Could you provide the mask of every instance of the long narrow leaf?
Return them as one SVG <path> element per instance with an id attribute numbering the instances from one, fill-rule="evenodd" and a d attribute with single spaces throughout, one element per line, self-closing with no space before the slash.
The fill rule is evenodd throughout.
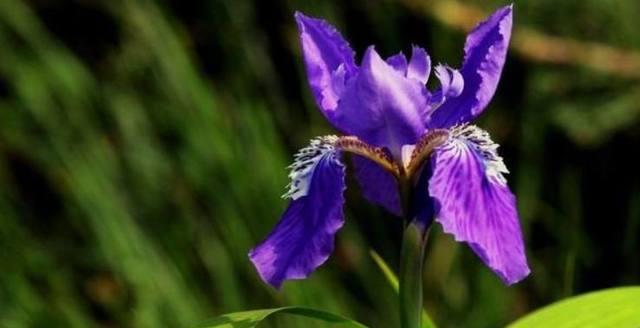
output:
<path id="1" fill-rule="evenodd" d="M 374 250 L 370 250 L 370 255 L 376 263 L 382 272 L 385 276 L 389 283 L 397 293 L 399 289 L 399 284 L 398 279 L 395 274 L 381 257 Z"/>
<path id="2" fill-rule="evenodd" d="M 203 328 L 250 328 L 255 327 L 266 318 L 272 315 L 282 313 L 296 315 L 324 321 L 330 323 L 343 325 L 345 327 L 367 328 L 368 327 L 353 320 L 348 319 L 342 316 L 323 311 L 310 308 L 294 306 L 286 307 L 229 313 L 213 319 L 201 326 Z"/>

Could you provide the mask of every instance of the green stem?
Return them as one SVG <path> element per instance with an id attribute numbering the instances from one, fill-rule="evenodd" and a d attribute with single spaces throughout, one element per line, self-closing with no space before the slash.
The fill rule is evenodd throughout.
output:
<path id="1" fill-rule="evenodd" d="M 423 306 L 422 274 L 426 242 L 428 230 L 424 231 L 418 226 L 412 223 L 408 223 L 404 231 L 401 254 L 399 278 L 400 316 L 401 328 L 420 328 Z"/>
<path id="2" fill-rule="evenodd" d="M 399 192 L 401 196 L 401 202 L 405 225 L 405 229 L 403 234 L 400 263 L 399 278 L 400 318 L 401 328 L 422 328 L 423 316 L 426 320 L 425 323 L 430 328 L 435 327 L 432 323 L 428 316 L 424 315 L 423 304 L 423 270 L 427 238 L 430 228 L 422 225 L 415 218 L 412 210 L 415 204 L 412 204 L 414 196 L 412 193 L 415 186 L 415 182 L 411 176 L 407 176 L 403 170 L 398 179 Z"/>

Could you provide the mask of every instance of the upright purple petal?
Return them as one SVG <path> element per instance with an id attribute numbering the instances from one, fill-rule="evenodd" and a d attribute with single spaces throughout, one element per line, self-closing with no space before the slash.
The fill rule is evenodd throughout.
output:
<path id="1" fill-rule="evenodd" d="M 405 56 L 402 52 L 399 53 L 390 57 L 386 59 L 387 64 L 388 64 L 392 67 L 400 74 L 404 76 L 407 72 L 407 64 L 408 66 L 407 60 Z"/>
<path id="2" fill-rule="evenodd" d="M 386 171 L 378 164 L 366 158 L 357 155 L 352 157 L 355 170 L 355 175 L 361 189 L 362 194 L 368 201 L 381 206 L 391 213 L 398 216 L 402 215 L 398 186 L 395 179 L 390 173 Z"/>
<path id="3" fill-rule="evenodd" d="M 421 82 L 422 84 L 426 84 L 428 80 L 431 68 L 431 62 L 430 58 L 425 50 L 421 47 L 413 46 L 412 51 L 412 55 L 409 64 L 408 64 L 406 76 Z"/>
<path id="4" fill-rule="evenodd" d="M 335 87 L 337 83 L 338 86 L 357 71 L 354 59 L 354 52 L 336 29 L 324 20 L 308 17 L 297 11 L 295 17 L 298 26 L 306 70 L 309 83 L 317 104 L 325 116 L 330 120 L 331 112 L 335 109 L 340 98 L 340 93 Z M 335 76 L 340 66 L 343 70 Z"/>
<path id="5" fill-rule="evenodd" d="M 334 235 L 342 226 L 344 222 L 343 207 L 344 199 L 343 192 L 345 187 L 344 176 L 344 167 L 335 152 L 326 152 L 319 157 L 310 171 L 311 176 L 304 190 L 296 189 L 295 193 L 290 193 L 292 200 L 278 224 L 267 238 L 250 252 L 249 257 L 263 280 L 278 289 L 284 280 L 305 278 L 313 271 L 327 260 L 334 247 Z"/>
<path id="6" fill-rule="evenodd" d="M 456 240 L 468 243 L 477 255 L 507 284 L 512 284 L 526 277 L 530 271 L 527 264 L 514 196 L 510 191 L 502 174 L 506 169 L 496 151 L 497 145 L 490 140 L 485 132 L 474 127 L 468 126 L 458 130 L 458 136 L 451 137 L 448 142 L 436 149 L 432 162 L 433 174 L 429 183 L 429 193 L 435 199 L 436 221 L 442 224 L 444 231 L 453 235 Z"/>
<path id="7" fill-rule="evenodd" d="M 441 86 L 432 96 L 430 99 L 430 106 L 436 110 L 440 106 L 449 98 L 458 97 L 464 89 L 464 80 L 460 72 L 445 65 L 437 65 L 435 68 L 435 73 L 440 82 Z"/>
<path id="8" fill-rule="evenodd" d="M 426 110 L 427 102 L 426 87 L 418 81 L 407 78 L 399 73 L 383 60 L 379 56 L 373 47 L 369 47 L 366 52 L 359 72 L 346 87 L 334 117 L 334 123 L 340 129 L 358 137 L 364 141 L 374 146 L 387 147 L 395 158 L 399 158 L 402 145 L 415 143 L 425 130 L 422 114 Z"/>
<path id="9" fill-rule="evenodd" d="M 401 52 L 386 59 L 387 64 L 394 68 L 400 75 L 410 78 L 425 84 L 428 80 L 431 68 L 431 63 L 430 58 L 424 49 L 413 45 L 411 58 L 409 63 L 403 53 Z"/>
<path id="10" fill-rule="evenodd" d="M 481 114 L 493 96 L 497 87 L 505 60 L 512 29 L 512 6 L 510 5 L 498 10 L 485 21 L 479 24 L 467 37 L 465 45 L 465 54 L 461 72 L 464 79 L 464 89 L 460 96 L 448 99 L 441 107 L 434 111 L 430 118 L 429 127 L 434 128 L 447 128 L 459 124 L 469 122 Z"/>

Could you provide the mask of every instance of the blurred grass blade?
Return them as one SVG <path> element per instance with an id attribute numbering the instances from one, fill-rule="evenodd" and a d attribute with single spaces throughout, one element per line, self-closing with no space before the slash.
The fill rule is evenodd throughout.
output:
<path id="1" fill-rule="evenodd" d="M 381 256 L 374 251 L 375 250 L 370 250 L 370 255 L 378 266 L 387 279 L 389 283 L 397 294 L 399 291 L 399 284 L 398 279 L 395 273 L 391 269 Z M 423 328 L 435 328 L 437 327 L 433 321 L 424 309 L 422 311 L 422 324 Z"/>
<path id="2" fill-rule="evenodd" d="M 261 321 L 274 314 L 285 313 L 321 320 L 329 323 L 342 325 L 346 327 L 368 328 L 365 325 L 338 315 L 323 311 L 304 307 L 290 306 L 292 307 L 286 307 L 229 313 L 213 319 L 202 326 L 204 328 L 247 328 L 256 327 Z"/>
<path id="3" fill-rule="evenodd" d="M 619 287 L 580 295 L 557 302 L 538 310 L 512 323 L 508 328 L 551 327 L 561 328 L 576 327 L 590 327 L 594 328 L 603 327 L 635 328 L 640 327 L 640 287 Z"/>
<path id="4" fill-rule="evenodd" d="M 383 273 L 390 284 L 397 293 L 399 289 L 399 283 L 397 278 L 395 274 L 381 257 L 374 250 L 370 250 L 370 255 Z"/>

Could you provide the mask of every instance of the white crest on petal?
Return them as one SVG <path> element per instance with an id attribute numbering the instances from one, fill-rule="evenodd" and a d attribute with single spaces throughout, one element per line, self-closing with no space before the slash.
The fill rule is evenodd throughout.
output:
<path id="1" fill-rule="evenodd" d="M 485 172 L 488 177 L 496 179 L 496 181 L 502 184 L 506 184 L 506 179 L 503 174 L 508 174 L 509 172 L 505 165 L 501 156 L 499 156 L 497 150 L 499 145 L 492 140 L 488 132 L 474 125 L 464 124 L 460 125 L 456 125 L 450 129 L 451 137 L 463 141 L 477 152 L 483 160 L 485 167 Z"/>
<path id="2" fill-rule="evenodd" d="M 336 135 L 330 135 L 313 138 L 309 145 L 299 150 L 294 156 L 294 162 L 288 167 L 290 170 L 289 177 L 292 181 L 287 185 L 288 191 L 281 197 L 286 198 L 290 198 L 294 200 L 307 195 L 313 173 L 317 165 L 324 156 L 333 156 L 332 160 L 339 161 L 335 155 L 337 150 L 334 145 L 338 138 Z"/>
<path id="3" fill-rule="evenodd" d="M 412 158 L 412 155 L 416 147 L 416 145 L 403 145 L 401 149 L 401 156 L 403 167 L 407 168 Z"/>

